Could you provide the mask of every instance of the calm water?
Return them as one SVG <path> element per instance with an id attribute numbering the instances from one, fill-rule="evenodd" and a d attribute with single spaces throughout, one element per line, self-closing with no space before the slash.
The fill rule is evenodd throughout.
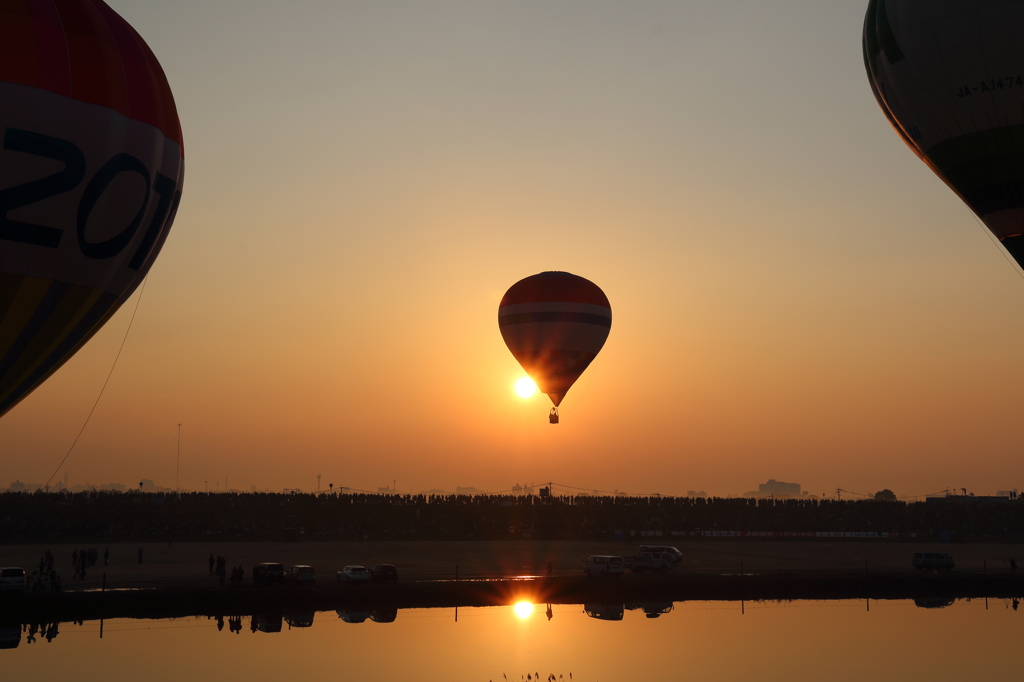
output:
<path id="1" fill-rule="evenodd" d="M 172 620 L 111 620 L 100 622 L 62 623 L 48 642 L 46 628 L 32 636 L 26 628 L 0 628 L 0 644 L 11 648 L 0 650 L 0 669 L 5 680 L 72 679 L 80 682 L 134 679 L 179 681 L 274 680 L 503 680 L 525 680 L 527 674 L 582 681 L 649 680 L 862 680 L 1024 679 L 1024 609 L 1009 600 L 972 600 L 926 608 L 911 601 L 855 601 L 764 603 L 702 602 L 607 605 L 544 605 L 458 609 L 432 610 L 402 610 L 396 613 L 338 612 L 232 619 L 193 618 Z"/>

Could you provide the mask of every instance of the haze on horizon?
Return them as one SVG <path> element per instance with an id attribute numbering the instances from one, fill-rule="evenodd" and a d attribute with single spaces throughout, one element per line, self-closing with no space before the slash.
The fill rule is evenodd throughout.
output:
<path id="1" fill-rule="evenodd" d="M 508 488 L 516 482 L 552 480 L 589 488 L 635 492 L 739 494 L 770 478 L 798 482 L 814 494 L 843 489 L 916 495 L 959 486 L 983 494 L 1024 485 L 1019 443 L 1020 406 L 1024 403 L 1024 279 L 967 209 L 897 138 L 871 95 L 859 49 L 866 3 L 733 0 L 646 3 L 290 2 L 153 3 L 109 0 L 151 46 L 170 80 L 183 126 L 187 169 L 183 200 L 106 393 L 67 465 L 72 482 L 153 480 L 173 487 L 178 423 L 182 423 L 181 485 L 194 490 L 228 475 L 232 488 L 314 488 L 314 480 L 373 490 L 398 478 L 400 489 Z M 523 374 L 503 343 L 496 324 L 496 304 L 512 282 L 544 270 L 566 270 L 595 281 L 611 300 L 615 320 L 606 347 L 563 402 L 561 425 L 549 426 L 545 396 L 520 399 L 512 386 Z M 118 351 L 138 292 L 77 356 L 0 421 L 0 484 L 46 480 L 76 436 Z"/>

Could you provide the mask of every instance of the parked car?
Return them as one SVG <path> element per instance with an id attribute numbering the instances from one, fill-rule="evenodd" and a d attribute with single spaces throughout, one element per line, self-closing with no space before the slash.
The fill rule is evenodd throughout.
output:
<path id="1" fill-rule="evenodd" d="M 314 570 L 311 566 L 305 565 L 297 565 L 291 567 L 284 577 L 284 581 L 289 584 L 300 585 L 305 585 L 314 586 L 316 579 Z"/>
<path id="2" fill-rule="evenodd" d="M 28 577 L 24 569 L 19 567 L 4 567 L 0 569 L 0 591 L 13 591 L 27 593 L 29 589 Z"/>
<path id="3" fill-rule="evenodd" d="M 667 555 L 672 560 L 673 564 L 679 564 L 682 560 L 683 556 L 680 550 L 675 547 L 669 546 L 640 545 L 639 550 L 640 553 L 659 553 Z"/>
<path id="4" fill-rule="evenodd" d="M 371 575 L 371 580 L 375 582 L 398 582 L 398 573 L 395 565 L 385 564 L 378 564 L 371 567 L 370 571 Z"/>
<path id="5" fill-rule="evenodd" d="M 625 557 L 625 566 L 635 573 L 644 573 L 649 571 L 660 572 L 666 572 L 672 568 L 674 564 L 671 555 L 665 553 L 641 552 L 636 557 Z"/>
<path id="6" fill-rule="evenodd" d="M 592 555 L 585 560 L 584 565 L 584 571 L 587 576 L 598 576 L 603 575 L 622 576 L 625 569 L 625 562 L 623 557 L 619 556 L 597 555 Z"/>
<path id="7" fill-rule="evenodd" d="M 918 551 L 913 554 L 912 565 L 920 570 L 944 570 L 949 571 L 954 568 L 954 560 L 950 554 L 938 552 Z"/>
<path id="8" fill-rule="evenodd" d="M 368 581 L 371 579 L 371 573 L 364 566 L 358 565 L 350 565 L 345 567 L 337 573 L 337 578 L 339 582 L 345 582 Z"/>
<path id="9" fill-rule="evenodd" d="M 274 584 L 282 584 L 284 579 L 284 568 L 283 564 L 277 563 L 261 563 L 256 566 L 253 572 L 253 585 Z"/>

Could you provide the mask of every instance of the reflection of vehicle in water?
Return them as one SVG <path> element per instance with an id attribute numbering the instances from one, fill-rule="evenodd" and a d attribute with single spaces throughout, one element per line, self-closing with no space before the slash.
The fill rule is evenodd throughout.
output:
<path id="1" fill-rule="evenodd" d="M 623 619 L 624 611 L 624 605 L 620 604 L 584 604 L 584 611 L 589 617 L 602 620 L 619 621 Z"/>
<path id="2" fill-rule="evenodd" d="M 315 613 L 312 612 L 308 613 L 284 615 L 284 621 L 292 628 L 305 628 L 310 627 L 313 625 Z"/>
<path id="3" fill-rule="evenodd" d="M 257 631 L 268 633 L 277 633 L 282 631 L 283 619 L 282 615 L 254 615 L 252 618 Z"/>
<path id="4" fill-rule="evenodd" d="M 944 608 L 953 605 L 956 600 L 954 599 L 940 598 L 928 598 L 924 599 L 915 599 L 914 602 L 916 607 L 930 609 Z"/>
<path id="5" fill-rule="evenodd" d="M 674 607 L 672 602 L 667 601 L 663 602 L 651 602 L 633 603 L 625 604 L 625 609 L 630 610 L 642 610 L 647 618 L 657 618 L 661 615 L 666 614 L 672 611 Z"/>
<path id="6" fill-rule="evenodd" d="M 396 621 L 398 610 L 391 607 L 391 609 L 376 609 L 371 612 L 370 619 L 378 623 L 390 623 Z"/>
<path id="7" fill-rule="evenodd" d="M 584 561 L 584 571 L 587 576 L 605 575 L 622 576 L 626 567 L 622 556 L 592 555 Z"/>
<path id="8" fill-rule="evenodd" d="M 348 623 L 362 623 L 373 616 L 373 613 L 369 611 L 343 610 L 337 610 L 336 612 L 342 621 Z"/>
<path id="9" fill-rule="evenodd" d="M 954 560 L 950 554 L 938 552 L 918 551 L 913 554 L 912 565 L 920 570 L 952 570 L 954 567 Z"/>
<path id="10" fill-rule="evenodd" d="M 14 626 L 0 627 L 0 649 L 13 649 L 19 646 L 21 639 L 21 627 L 16 625 Z"/>

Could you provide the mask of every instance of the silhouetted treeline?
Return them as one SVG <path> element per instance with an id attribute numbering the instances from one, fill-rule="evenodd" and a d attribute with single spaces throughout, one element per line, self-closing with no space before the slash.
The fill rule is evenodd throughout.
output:
<path id="1" fill-rule="evenodd" d="M 663 531 L 663 538 L 644 540 L 671 545 L 688 539 L 671 533 L 701 531 L 922 533 L 936 540 L 940 531 L 950 531 L 953 540 L 1024 540 L 1024 501 L 962 498 L 917 503 L 804 499 L 796 500 L 759 500 L 738 498 L 458 496 L 336 495 L 253 493 L 191 493 L 173 494 L 103 491 L 82 493 L 0 493 L 0 543 L 112 541 L 289 540 L 429 539 L 494 540 L 523 538 L 581 540 L 626 540 L 632 531 Z"/>

